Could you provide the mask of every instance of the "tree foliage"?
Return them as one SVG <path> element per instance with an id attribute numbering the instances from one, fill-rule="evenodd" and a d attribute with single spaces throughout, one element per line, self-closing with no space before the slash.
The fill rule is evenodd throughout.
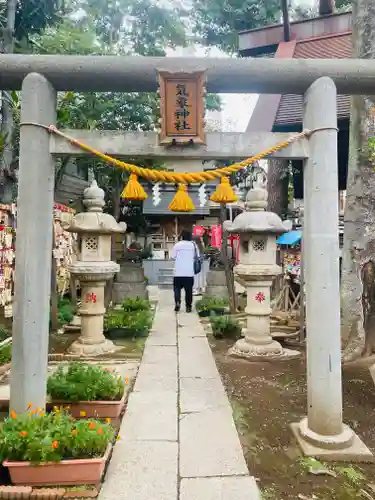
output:
<path id="1" fill-rule="evenodd" d="M 229 53 L 236 53 L 238 49 L 238 33 L 244 30 L 259 28 L 275 23 L 281 22 L 281 0 L 192 0 L 192 9 L 189 15 L 193 24 L 193 29 L 199 43 L 208 46 L 215 46 Z M 292 20 L 306 19 L 317 16 L 318 8 L 301 5 L 297 5 L 290 9 L 290 15 Z M 336 0 L 335 4 L 338 11 L 347 10 L 351 8 L 351 0 Z"/>
<path id="2" fill-rule="evenodd" d="M 16 0 L 16 9 L 14 29 L 14 37 L 16 42 L 26 39 L 32 34 L 37 33 L 61 19 L 69 10 L 67 0 Z M 7 19 L 7 11 L 9 4 L 8 0 L 0 0 L 0 22 L 1 28 L 5 28 Z"/>
<path id="3" fill-rule="evenodd" d="M 280 0 L 193 0 L 191 14 L 194 27 L 194 31 L 200 42 L 208 46 L 216 46 L 227 52 L 233 53 L 237 51 L 237 46 L 238 32 L 243 30 L 256 28 L 280 21 Z"/>

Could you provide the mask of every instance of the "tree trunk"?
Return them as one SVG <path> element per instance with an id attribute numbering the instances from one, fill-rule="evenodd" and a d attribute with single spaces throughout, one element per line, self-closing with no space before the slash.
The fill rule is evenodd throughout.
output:
<path id="1" fill-rule="evenodd" d="M 348 361 L 373 352 L 375 347 L 375 205 L 375 187 L 374 164 L 370 157 L 373 147 L 369 146 L 368 138 L 374 135 L 374 111 L 375 101 L 373 97 L 356 96 L 352 98 L 347 191 L 344 221 L 344 240 L 341 289 L 342 305 L 342 338 L 344 347 L 343 360 Z M 353 57 L 373 59 L 375 54 L 375 3 L 371 0 L 354 0 L 353 5 Z"/>
<path id="2" fill-rule="evenodd" d="M 334 0 L 320 0 L 319 3 L 319 16 L 328 15 L 333 13 L 335 9 L 335 4 Z"/>
<path id="3" fill-rule="evenodd" d="M 13 189 L 14 177 L 12 176 L 13 158 L 13 147 L 12 140 L 14 127 L 12 101 L 10 94 L 4 91 L 2 92 L 1 107 L 2 120 L 1 127 L 1 136 L 4 143 L 4 147 L 0 161 L 0 200 L 4 203 L 11 203 L 13 200 Z M 2 33 L 2 52 L 6 54 L 14 53 L 14 33 L 16 9 L 17 5 L 17 0 L 7 0 L 7 24 Z"/>
<path id="4" fill-rule="evenodd" d="M 288 161 L 275 159 L 271 159 L 268 163 L 267 179 L 268 199 L 268 205 L 267 210 L 277 213 L 281 218 L 286 215 L 288 207 L 288 190 L 289 180 Z"/>

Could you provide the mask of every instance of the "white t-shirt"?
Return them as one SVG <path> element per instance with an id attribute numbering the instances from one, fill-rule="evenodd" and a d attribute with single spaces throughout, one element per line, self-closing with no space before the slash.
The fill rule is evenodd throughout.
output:
<path id="1" fill-rule="evenodd" d="M 195 250 L 196 246 L 194 242 L 190 241 L 186 241 L 182 240 L 175 244 L 172 250 L 172 257 L 175 261 L 174 276 L 177 277 L 194 277 L 194 264 Z"/>

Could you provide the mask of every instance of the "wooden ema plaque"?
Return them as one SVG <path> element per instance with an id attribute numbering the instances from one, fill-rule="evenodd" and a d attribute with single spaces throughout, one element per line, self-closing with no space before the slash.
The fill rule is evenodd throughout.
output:
<path id="1" fill-rule="evenodd" d="M 205 144 L 204 119 L 204 87 L 205 79 L 204 72 L 186 73 L 171 73 L 160 71 L 159 75 L 161 114 L 161 130 L 158 142 L 162 145 L 174 145 Z"/>

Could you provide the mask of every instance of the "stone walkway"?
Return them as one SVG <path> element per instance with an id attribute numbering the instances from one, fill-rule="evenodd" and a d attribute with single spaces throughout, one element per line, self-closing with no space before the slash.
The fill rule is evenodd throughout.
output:
<path id="1" fill-rule="evenodd" d="M 196 314 L 181 313 L 178 317 L 178 324 L 173 310 L 172 294 L 169 290 L 160 293 L 153 329 L 148 339 L 136 380 L 120 430 L 120 439 L 116 444 L 99 500 L 211 500 L 259 500 L 260 496 L 254 478 L 249 475 L 233 419 L 230 405 L 203 329 Z"/>

